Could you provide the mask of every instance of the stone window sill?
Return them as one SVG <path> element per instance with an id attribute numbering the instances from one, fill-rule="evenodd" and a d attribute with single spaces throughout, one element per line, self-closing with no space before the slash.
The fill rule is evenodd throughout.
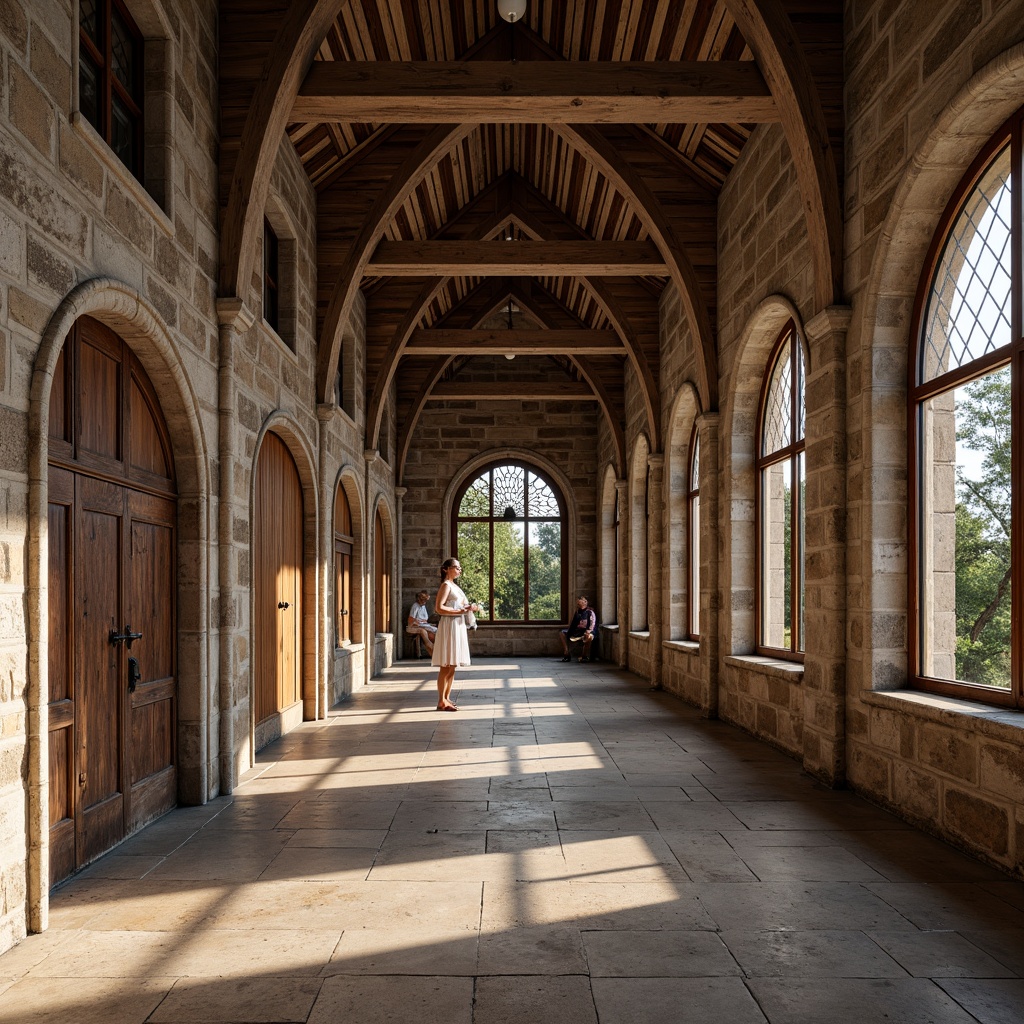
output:
<path id="1" fill-rule="evenodd" d="M 80 137 L 89 147 L 104 166 L 152 217 L 159 228 L 169 237 L 174 237 L 175 233 L 173 221 L 169 215 L 150 194 L 143 185 L 119 159 L 89 121 L 76 110 L 71 119 L 73 127 Z"/>
<path id="2" fill-rule="evenodd" d="M 346 658 L 351 656 L 364 650 L 364 644 L 348 644 L 335 647 L 335 658 Z"/>
<path id="3" fill-rule="evenodd" d="M 650 632 L 646 630 L 629 630 L 629 637 L 645 640 L 650 640 Z"/>
<path id="4" fill-rule="evenodd" d="M 961 730 L 969 728 L 981 734 L 1019 745 L 1024 739 L 1024 714 L 1016 710 L 995 707 L 977 702 L 918 691 L 903 690 L 897 691 L 868 691 L 861 692 L 861 699 L 867 704 L 914 715 L 922 719 L 947 725 Z"/>
<path id="5" fill-rule="evenodd" d="M 280 334 L 264 319 L 260 319 L 260 326 L 265 337 L 271 339 L 278 349 L 297 366 L 301 363 L 298 354 Z"/>
<path id="6" fill-rule="evenodd" d="M 619 625 L 614 623 L 610 624 L 600 624 L 599 629 L 609 632 L 613 632 L 615 633 L 619 632 Z"/>
<path id="7" fill-rule="evenodd" d="M 662 646 L 667 649 L 676 650 L 683 652 L 690 655 L 699 655 L 700 649 L 699 642 L 684 640 L 665 640 Z"/>
<path id="8" fill-rule="evenodd" d="M 767 675 L 793 682 L 801 682 L 805 668 L 802 663 L 758 655 L 733 655 L 725 657 L 724 661 L 728 665 L 749 671 L 757 671 Z"/>

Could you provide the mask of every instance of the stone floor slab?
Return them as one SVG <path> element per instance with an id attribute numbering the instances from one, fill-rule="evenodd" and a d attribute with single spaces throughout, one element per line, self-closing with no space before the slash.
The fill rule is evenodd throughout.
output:
<path id="1" fill-rule="evenodd" d="M 414 1021 L 418 1024 L 471 1024 L 473 1008 L 473 982 L 471 978 L 425 977 L 338 977 L 326 978 L 308 1019 L 308 1024 L 394 1024 L 398 1021 Z"/>
<path id="2" fill-rule="evenodd" d="M 473 1024 L 521 1024 L 525 1021 L 535 1024 L 597 1024 L 598 1020 L 590 988 L 590 980 L 585 976 L 553 977 L 517 977 L 479 978 L 476 984 Z"/>
<path id="3" fill-rule="evenodd" d="M 593 978 L 592 983 L 593 993 L 601 1024 L 667 1024 L 677 1022 L 688 1024 L 765 1024 L 766 1019 L 740 978 Z"/>

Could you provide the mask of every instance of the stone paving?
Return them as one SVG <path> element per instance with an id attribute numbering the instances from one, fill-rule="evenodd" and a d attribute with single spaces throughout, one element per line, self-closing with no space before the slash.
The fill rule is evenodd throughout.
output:
<path id="1" fill-rule="evenodd" d="M 852 795 L 822 788 L 784 755 L 606 665 L 489 659 L 457 674 L 458 713 L 436 713 L 433 675 L 424 663 L 402 662 L 319 723 L 308 723 L 264 750 L 233 796 L 172 812 L 64 885 L 51 899 L 50 928 L 0 957 L 0 1024 L 110 1024 L 233 1022 L 529 1024 L 821 1024 L 1007 1024 L 1024 1020 L 1024 887 Z"/>

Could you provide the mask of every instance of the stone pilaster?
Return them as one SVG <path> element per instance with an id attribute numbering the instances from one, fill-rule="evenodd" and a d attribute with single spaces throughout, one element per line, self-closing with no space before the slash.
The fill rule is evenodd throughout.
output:
<path id="1" fill-rule="evenodd" d="M 396 658 L 406 657 L 405 645 L 413 640 L 405 632 L 406 611 L 402 601 L 402 589 L 404 576 L 403 567 L 403 546 L 399 541 L 403 524 L 403 499 L 409 488 L 398 486 L 394 490 L 396 506 L 396 514 L 394 554 L 395 570 L 392 588 L 393 598 L 393 607 L 395 611 L 393 633 L 395 637 L 395 646 Z"/>
<path id="2" fill-rule="evenodd" d="M 334 614 L 332 598 L 334 590 L 334 510 L 336 490 L 331 472 L 331 462 L 328 458 L 330 425 L 335 415 L 336 407 L 333 403 L 317 403 L 318 434 L 318 468 L 320 503 L 319 551 L 323 553 L 320 561 L 324 568 L 321 574 L 322 583 L 318 596 L 321 628 L 318 633 L 317 706 L 317 718 L 325 718 L 331 705 L 331 694 L 334 663 Z"/>
<path id="3" fill-rule="evenodd" d="M 219 328 L 218 437 L 218 549 L 219 711 L 218 749 L 219 793 L 232 793 L 242 767 L 248 767 L 254 754 L 248 732 L 249 676 L 241 671 L 240 650 L 248 648 L 248 587 L 242 587 L 239 573 L 239 556 L 241 549 L 234 541 L 235 519 L 242 519 L 248 530 L 248 512 L 236 493 L 236 475 L 238 467 L 237 394 L 235 379 L 235 352 L 240 336 L 254 324 L 254 316 L 239 299 L 218 299 L 217 306 Z M 246 725 L 244 737 L 238 735 L 242 724 Z"/>
<path id="4" fill-rule="evenodd" d="M 845 779 L 846 613 L 846 480 L 847 462 L 846 431 L 846 335 L 852 314 L 848 307 L 832 306 L 821 311 L 805 325 L 809 353 L 806 387 L 805 585 L 805 639 L 803 755 L 805 769 L 832 785 L 841 784 Z"/>
<path id="5" fill-rule="evenodd" d="M 701 704 L 704 715 L 709 718 L 718 718 L 718 682 L 719 656 L 721 648 L 720 623 L 721 596 L 719 588 L 719 554 L 722 549 L 719 527 L 720 477 L 719 427 L 720 417 L 716 411 L 700 415 L 697 419 L 697 428 L 700 441 L 700 571 L 701 588 L 700 601 L 700 648 Z"/>
<path id="6" fill-rule="evenodd" d="M 662 639 L 665 634 L 663 615 L 665 605 L 663 589 L 665 550 L 664 454 L 653 453 L 648 456 L 648 619 L 650 662 L 650 685 L 652 689 L 660 689 L 662 678 Z"/>
<path id="7" fill-rule="evenodd" d="M 630 550 L 628 522 L 628 507 L 629 485 L 627 479 L 616 479 L 615 484 L 618 522 L 617 537 L 617 568 L 616 572 L 618 643 L 618 667 L 625 669 L 628 662 L 630 579 Z"/>

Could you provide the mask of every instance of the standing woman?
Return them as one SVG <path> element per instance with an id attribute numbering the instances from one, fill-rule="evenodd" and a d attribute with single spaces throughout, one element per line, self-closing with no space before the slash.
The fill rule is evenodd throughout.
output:
<path id="1" fill-rule="evenodd" d="M 435 610 L 439 618 L 432 656 L 432 665 L 439 667 L 437 682 L 438 696 L 437 711 L 457 711 L 457 707 L 449 698 L 453 683 L 456 667 L 471 665 L 467 628 L 465 616 L 467 611 L 478 612 L 481 606 L 469 602 L 465 594 L 454 581 L 462 574 L 462 568 L 457 559 L 449 558 L 442 563 L 440 573 L 442 581 L 435 600 Z"/>

